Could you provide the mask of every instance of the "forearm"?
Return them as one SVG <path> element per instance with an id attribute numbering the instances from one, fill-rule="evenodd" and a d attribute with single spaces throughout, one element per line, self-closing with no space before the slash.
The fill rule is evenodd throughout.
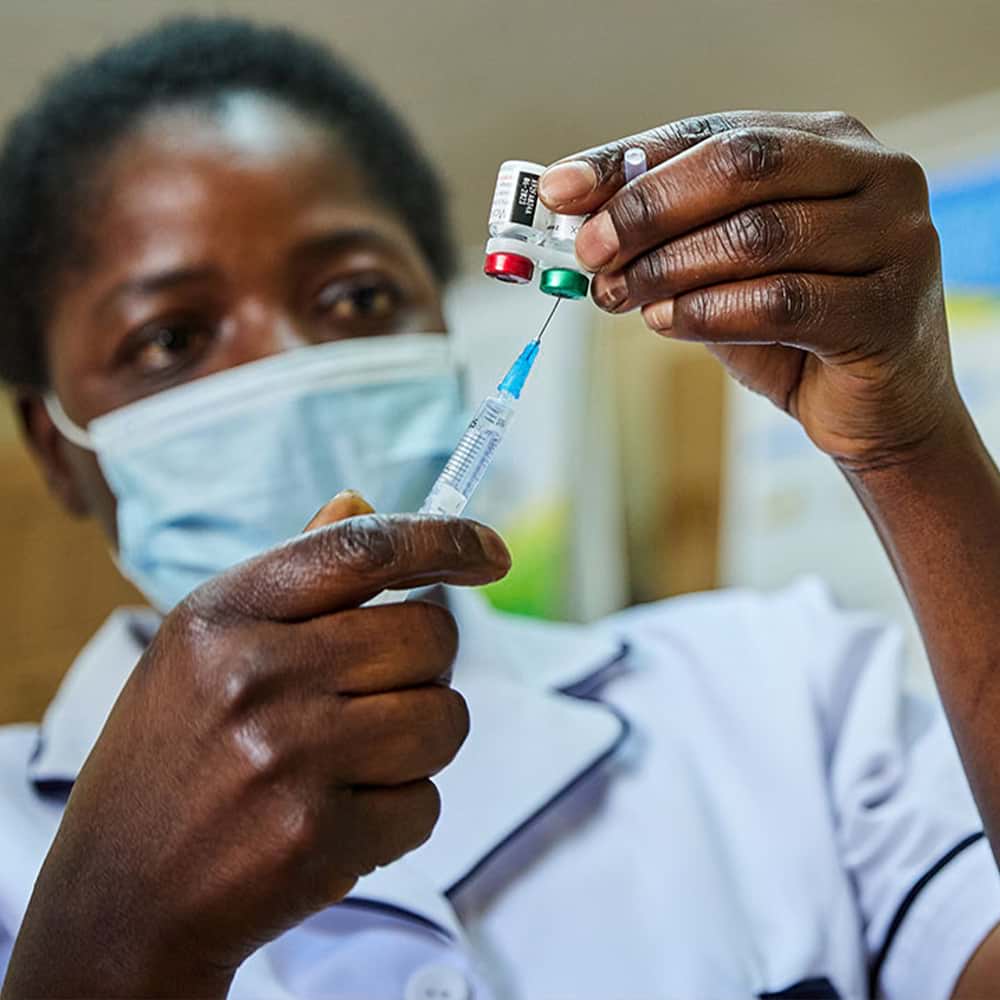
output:
<path id="1" fill-rule="evenodd" d="M 101 900 L 86 893 L 82 899 L 79 891 L 98 880 L 84 876 L 80 879 L 62 879 L 43 868 L 21 927 L 0 993 L 0 1000 L 26 1000 L 30 998 L 192 997 L 201 1000 L 225 1000 L 232 976 L 231 971 L 207 967 L 179 938 L 171 942 L 156 924 L 156 899 L 148 899 L 145 916 L 129 916 L 129 908 L 113 898 Z"/>
<path id="2" fill-rule="evenodd" d="M 845 473 L 874 524 L 899 577 L 921 629 L 934 674 L 996 857 L 1000 860 L 1000 476 L 963 405 L 956 405 L 946 425 L 908 462 L 874 471 Z"/>

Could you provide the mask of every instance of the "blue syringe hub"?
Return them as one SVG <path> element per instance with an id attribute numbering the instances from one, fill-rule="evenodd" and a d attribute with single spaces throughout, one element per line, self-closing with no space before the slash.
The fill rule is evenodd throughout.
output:
<path id="1" fill-rule="evenodd" d="M 508 393 L 516 399 L 518 399 L 537 356 L 540 348 L 539 340 L 532 340 L 522 350 L 498 386 L 499 391 Z"/>

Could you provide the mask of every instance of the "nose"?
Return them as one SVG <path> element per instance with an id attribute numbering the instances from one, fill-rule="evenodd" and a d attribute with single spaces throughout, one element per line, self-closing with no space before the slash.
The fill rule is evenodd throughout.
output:
<path id="1" fill-rule="evenodd" d="M 307 345 L 311 342 L 287 313 L 258 302 L 246 302 L 237 319 L 238 327 L 234 363 L 239 364 L 266 358 Z"/>

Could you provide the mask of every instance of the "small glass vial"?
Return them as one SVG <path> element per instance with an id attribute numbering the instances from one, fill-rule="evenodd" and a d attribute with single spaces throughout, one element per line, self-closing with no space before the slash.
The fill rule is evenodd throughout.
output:
<path id="1" fill-rule="evenodd" d="M 534 270 L 534 260 L 526 253 L 519 253 L 518 243 L 536 245 L 543 240 L 550 215 L 538 199 L 538 181 L 545 169 L 544 165 L 522 160 L 509 160 L 501 164 L 496 182 L 488 225 L 490 239 L 487 243 L 484 273 L 499 280 L 519 284 L 530 283 Z"/>
<path id="2" fill-rule="evenodd" d="M 564 259 L 555 266 L 548 266 L 541 272 L 540 291 L 557 297 L 577 299 L 585 297 L 589 289 L 589 278 L 580 267 L 575 257 L 575 241 L 580 228 L 586 220 L 587 216 L 563 215 L 549 213 L 543 247 L 551 253 L 547 255 L 555 265 L 559 258 Z"/>

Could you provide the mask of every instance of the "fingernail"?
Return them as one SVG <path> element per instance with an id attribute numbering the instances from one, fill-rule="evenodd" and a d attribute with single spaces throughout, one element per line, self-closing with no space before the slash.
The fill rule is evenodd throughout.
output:
<path id="1" fill-rule="evenodd" d="M 491 562 L 503 566 L 510 566 L 510 555 L 506 546 L 495 532 L 484 526 L 476 524 L 475 529 L 484 553 Z"/>
<path id="2" fill-rule="evenodd" d="M 612 259 L 618 252 L 620 246 L 618 236 L 609 213 L 605 211 L 600 213 L 582 226 L 578 234 L 575 247 L 577 256 L 582 264 L 591 271 L 596 271 Z"/>
<path id="3" fill-rule="evenodd" d="M 352 489 L 346 489 L 337 493 L 333 498 L 331 502 L 351 502 L 356 506 L 363 509 L 364 512 L 373 513 L 374 509 L 361 493 Z"/>
<path id="4" fill-rule="evenodd" d="M 539 182 L 539 193 L 544 201 L 557 207 L 566 203 L 583 197 L 593 191 L 597 185 L 597 176 L 590 164 L 584 161 L 571 161 L 548 168 L 542 175 Z"/>
<path id="5" fill-rule="evenodd" d="M 661 331 L 668 330 L 672 327 L 674 303 L 673 299 L 669 299 L 644 307 L 643 316 L 647 325 L 654 330 Z"/>
<path id="6" fill-rule="evenodd" d="M 606 311 L 614 312 L 623 304 L 628 295 L 628 287 L 624 275 L 620 273 L 612 275 L 601 275 L 595 282 L 595 300 L 600 307 Z"/>

